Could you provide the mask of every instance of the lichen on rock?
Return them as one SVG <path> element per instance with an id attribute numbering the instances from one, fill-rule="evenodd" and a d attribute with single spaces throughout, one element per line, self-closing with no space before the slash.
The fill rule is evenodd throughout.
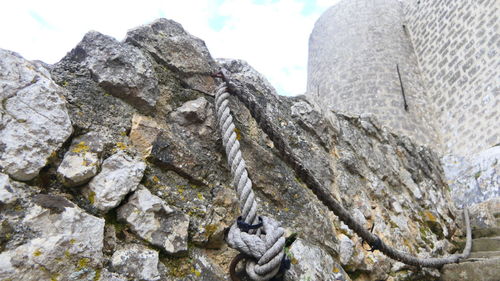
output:
<path id="1" fill-rule="evenodd" d="M 16 53 L 0 49 L 0 90 L 0 143 L 0 165 L 5 173 L 18 180 L 25 181 L 33 179 L 46 164 L 49 157 L 59 149 L 73 131 L 72 125 L 66 107 L 66 102 L 63 96 L 64 90 L 51 79 L 50 74 L 41 64 L 29 62 Z"/>
<path id="2" fill-rule="evenodd" d="M 88 189 L 89 187 L 88 197 L 92 205 L 102 211 L 107 211 L 117 206 L 127 194 L 137 189 L 138 185 L 142 178 L 146 165 L 142 160 L 129 156 L 123 151 L 119 151 L 103 161 L 101 172 L 89 182 Z"/>

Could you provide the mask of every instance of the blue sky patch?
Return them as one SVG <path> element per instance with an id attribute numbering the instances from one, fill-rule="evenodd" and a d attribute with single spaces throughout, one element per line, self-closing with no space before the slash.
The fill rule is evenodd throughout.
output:
<path id="1" fill-rule="evenodd" d="M 34 11 L 33 10 L 29 10 L 28 12 L 31 18 L 32 18 L 39 24 L 44 28 L 50 29 L 54 29 L 44 18 Z"/>
<path id="2" fill-rule="evenodd" d="M 211 29 L 215 31 L 220 31 L 224 26 L 229 19 L 231 17 L 227 16 L 214 16 L 210 18 L 208 23 Z"/>

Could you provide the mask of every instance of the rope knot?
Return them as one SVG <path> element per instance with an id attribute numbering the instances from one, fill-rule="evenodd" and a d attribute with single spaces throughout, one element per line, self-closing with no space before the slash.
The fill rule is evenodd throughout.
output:
<path id="1" fill-rule="evenodd" d="M 263 216 L 259 217 L 260 223 L 254 225 L 250 225 L 244 222 L 243 223 L 239 217 L 237 222 L 232 225 L 228 234 L 227 241 L 230 247 L 235 249 L 245 254 L 248 258 L 246 261 L 246 272 L 252 280 L 260 281 L 269 280 L 275 276 L 280 269 L 284 255 L 285 240 L 284 233 L 284 229 L 280 227 L 278 222 L 268 217 Z M 256 229 L 256 234 L 248 233 L 250 229 Z"/>

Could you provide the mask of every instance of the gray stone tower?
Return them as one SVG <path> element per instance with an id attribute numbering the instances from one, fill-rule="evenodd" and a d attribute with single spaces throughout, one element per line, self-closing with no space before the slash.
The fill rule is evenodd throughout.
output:
<path id="1" fill-rule="evenodd" d="M 372 114 L 381 123 L 397 133 L 408 135 L 418 142 L 434 146 L 440 143 L 433 121 L 432 110 L 429 106 L 427 94 L 424 89 L 416 58 L 410 40 L 408 32 L 403 24 L 403 7 L 399 0 L 344 0 L 327 10 L 316 23 L 309 40 L 309 50 L 307 94 L 318 100 L 319 103 L 333 110 L 350 114 Z"/>
<path id="2" fill-rule="evenodd" d="M 498 57 L 500 50 L 500 29 L 498 0 L 471 1 L 467 0 L 343 0 L 326 11 L 316 23 L 310 37 L 307 94 L 325 108 L 349 114 L 371 114 L 381 123 L 394 132 L 407 135 L 419 143 L 429 145 L 444 155 L 448 154 L 469 157 L 494 147 L 500 143 L 500 63 Z M 399 65 L 400 75 L 395 69 Z"/>

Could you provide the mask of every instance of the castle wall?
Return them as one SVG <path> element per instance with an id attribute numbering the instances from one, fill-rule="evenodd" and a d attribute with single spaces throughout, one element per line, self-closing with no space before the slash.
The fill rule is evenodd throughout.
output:
<path id="1" fill-rule="evenodd" d="M 381 124 L 389 127 L 392 131 L 409 136 L 419 143 L 428 144 L 435 148 L 439 147 L 440 140 L 434 126 L 435 116 L 430 114 L 434 111 L 427 102 L 427 98 L 419 69 L 407 31 L 403 26 L 403 6 L 398 0 L 344 0 L 327 10 L 316 23 L 309 41 L 308 79 L 307 94 L 318 101 L 323 107 L 350 114 L 370 114 L 375 116 Z M 408 106 L 406 111 L 396 66 L 398 63 Z"/>
<path id="2" fill-rule="evenodd" d="M 498 59 L 500 51 L 499 0 L 444 0 L 440 1 L 430 0 L 409 0 L 404 2 L 404 10 L 407 26 L 416 52 L 430 100 L 436 108 L 437 120 L 445 145 L 445 152 L 460 155 L 470 155 L 481 151 L 500 143 L 500 63 Z"/>

